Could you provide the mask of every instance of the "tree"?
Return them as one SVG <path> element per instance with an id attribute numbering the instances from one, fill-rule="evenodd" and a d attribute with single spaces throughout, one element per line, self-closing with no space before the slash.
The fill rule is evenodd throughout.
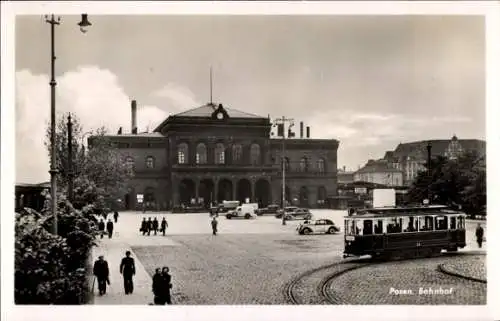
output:
<path id="1" fill-rule="evenodd" d="M 111 206 L 112 200 L 115 199 L 124 192 L 126 184 L 130 176 L 130 172 L 127 167 L 118 150 L 110 141 L 104 128 L 100 128 L 91 132 L 90 140 L 92 143 L 86 154 L 80 143 L 83 137 L 82 132 L 82 128 L 78 116 L 72 115 L 73 131 L 73 158 L 74 180 L 74 200 L 76 208 L 80 208 L 88 204 L 87 202 L 99 202 L 96 207 L 107 205 Z M 68 142 L 67 119 L 63 117 L 57 122 L 56 131 L 56 160 L 57 168 L 59 172 L 57 176 L 57 183 L 61 192 L 67 188 L 68 176 Z M 51 157 L 50 130 L 48 126 L 46 133 L 46 140 L 45 144 Z"/>

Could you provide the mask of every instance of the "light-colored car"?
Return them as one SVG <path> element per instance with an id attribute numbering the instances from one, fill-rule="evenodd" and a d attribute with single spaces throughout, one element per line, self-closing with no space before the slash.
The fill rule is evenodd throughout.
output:
<path id="1" fill-rule="evenodd" d="M 298 233 L 302 235 L 305 234 L 334 234 L 340 232 L 340 228 L 336 226 L 332 220 L 328 219 L 318 219 L 316 220 L 307 220 L 300 224 L 297 228 Z"/>
<path id="2" fill-rule="evenodd" d="M 256 218 L 257 215 L 254 213 L 255 209 L 253 205 L 249 204 L 244 204 L 240 206 L 239 206 L 233 211 L 231 211 L 226 214 L 226 218 L 228 219 L 235 218 L 246 218 L 244 219 Z"/>
<path id="3" fill-rule="evenodd" d="M 285 220 L 309 220 L 313 219 L 313 215 L 312 214 L 308 209 L 302 208 L 298 208 L 294 210 L 289 212 L 285 212 Z"/>

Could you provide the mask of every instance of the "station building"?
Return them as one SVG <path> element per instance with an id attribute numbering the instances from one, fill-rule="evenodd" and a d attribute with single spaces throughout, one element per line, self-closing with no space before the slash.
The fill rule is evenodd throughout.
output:
<path id="1" fill-rule="evenodd" d="M 309 208 L 326 207 L 328 198 L 337 194 L 337 151 L 340 141 L 333 139 L 311 139 L 309 127 L 305 136 L 302 121 L 300 125 L 300 137 L 274 138 L 271 133 L 273 125 L 269 117 L 260 116 L 211 103 L 170 116 L 150 133 L 137 133 L 136 118 L 136 102 L 132 101 L 132 121 L 131 132 L 106 136 L 118 150 L 133 174 L 127 192 L 121 199 L 122 209 L 140 209 L 144 206 L 152 210 L 163 210 L 181 207 L 206 207 L 215 202 L 219 203 L 225 200 L 234 200 L 255 202 L 262 206 L 273 204 L 281 204 L 282 194 L 282 169 L 281 162 L 283 143 L 285 143 L 285 191 L 287 203 Z M 92 146 L 92 136 L 88 146 Z"/>

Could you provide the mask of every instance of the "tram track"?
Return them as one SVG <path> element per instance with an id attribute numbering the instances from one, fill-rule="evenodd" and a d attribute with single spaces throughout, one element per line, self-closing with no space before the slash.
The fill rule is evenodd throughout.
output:
<path id="1" fill-rule="evenodd" d="M 341 261 L 326 265 L 321 266 L 317 268 L 309 270 L 298 275 L 288 282 L 282 289 L 283 294 L 287 303 L 296 305 L 325 304 L 325 305 L 332 304 L 338 305 L 345 304 L 340 297 L 335 296 L 330 290 L 335 280 L 344 274 L 362 268 L 378 265 L 391 263 L 397 261 L 408 261 L 417 259 L 407 259 L 402 259 L 382 261 L 369 259 L 353 259 Z M 483 255 L 485 254 L 474 252 L 464 252 L 460 253 L 451 253 L 433 257 L 425 258 L 417 258 L 420 260 L 428 261 L 453 256 L 466 256 Z M 459 277 L 477 282 L 485 282 L 477 279 L 472 279 L 458 275 L 453 276 Z M 450 275 L 441 269 L 441 264 L 438 264 L 437 271 Z M 314 285 L 309 284 L 313 280 Z"/>

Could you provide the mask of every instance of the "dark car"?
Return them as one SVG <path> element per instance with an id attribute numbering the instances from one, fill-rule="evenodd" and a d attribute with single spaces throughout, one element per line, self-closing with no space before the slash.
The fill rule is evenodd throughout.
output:
<path id="1" fill-rule="evenodd" d="M 298 207 L 292 206 L 290 207 L 286 207 L 283 209 L 279 209 L 276 214 L 275 217 L 278 218 L 282 218 L 283 214 L 283 212 L 288 213 L 289 213 L 293 212 L 298 209 Z"/>
<path id="2" fill-rule="evenodd" d="M 269 206 L 255 210 L 255 214 L 259 215 L 260 216 L 264 214 L 276 214 L 280 208 L 278 205 L 269 205 Z"/>
<path id="3" fill-rule="evenodd" d="M 285 211 L 285 220 L 294 220 L 298 219 L 303 220 L 309 220 L 313 218 L 312 214 L 308 209 L 300 208 L 296 208 L 295 210 Z"/>

